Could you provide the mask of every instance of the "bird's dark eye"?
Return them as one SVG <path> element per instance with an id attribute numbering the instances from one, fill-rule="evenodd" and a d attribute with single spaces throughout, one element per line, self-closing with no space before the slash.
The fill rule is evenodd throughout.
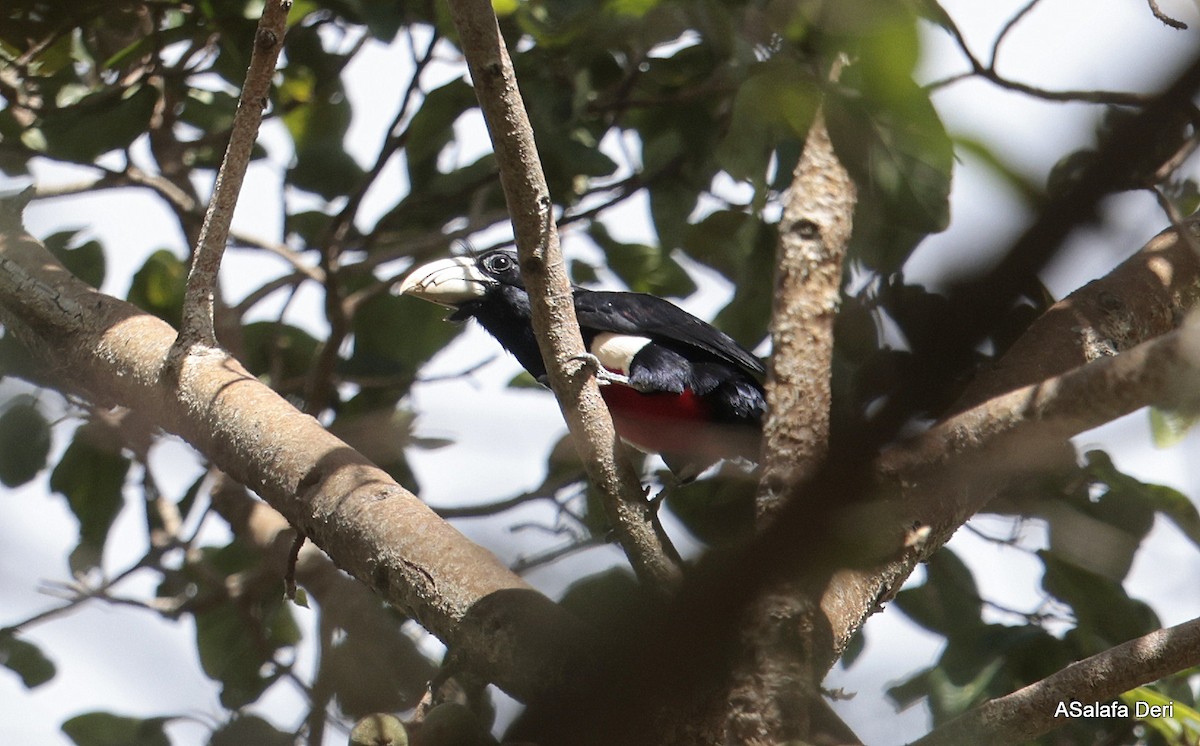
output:
<path id="1" fill-rule="evenodd" d="M 503 273 L 512 269 L 513 265 L 513 260 L 506 254 L 496 254 L 489 257 L 484 260 L 485 267 L 490 271 L 494 273 Z"/>

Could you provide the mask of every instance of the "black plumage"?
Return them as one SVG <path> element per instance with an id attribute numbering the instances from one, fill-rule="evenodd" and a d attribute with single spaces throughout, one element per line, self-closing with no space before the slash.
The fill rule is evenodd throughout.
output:
<path id="1" fill-rule="evenodd" d="M 586 347 L 611 375 L 601 391 L 613 414 L 618 433 L 638 448 L 661 454 L 673 471 L 688 479 L 722 458 L 757 459 L 765 399 L 760 379 L 765 371 L 762 361 L 727 335 L 670 302 L 648 294 L 574 289 L 574 304 Z M 450 320 L 475 319 L 536 378 L 543 381 L 546 370 L 532 330 L 530 305 L 514 251 L 496 250 L 478 256 L 441 260 L 413 270 L 399 291 L 453 308 Z"/>

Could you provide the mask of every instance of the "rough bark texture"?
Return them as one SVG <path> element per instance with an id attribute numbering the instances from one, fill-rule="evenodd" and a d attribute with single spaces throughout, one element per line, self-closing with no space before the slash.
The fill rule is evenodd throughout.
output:
<path id="1" fill-rule="evenodd" d="M 764 429 L 765 469 L 757 504 L 760 522 L 770 521 L 795 486 L 809 478 L 825 459 L 829 441 L 833 333 L 856 196 L 855 186 L 835 154 L 821 113 L 810 128 L 794 177 L 782 220 L 771 329 L 773 348 L 768 377 L 769 417 Z M 737 743 L 779 743 L 808 736 L 813 729 L 809 717 L 810 705 L 821 696 L 817 687 L 823 671 L 815 676 L 811 664 L 814 647 L 825 644 L 813 590 L 791 581 L 772 586 L 746 613 L 729 700 L 725 739 Z"/>
<path id="2" fill-rule="evenodd" d="M 374 465 L 258 381 L 225 353 L 215 350 L 185 356 L 169 378 L 166 360 L 176 334 L 166 323 L 122 301 L 100 293 L 73 277 L 34 239 L 19 228 L 19 215 L 11 209 L 0 210 L 0 320 L 45 364 L 49 374 L 64 390 L 83 395 L 96 405 L 130 407 L 186 440 L 231 477 L 251 488 L 331 556 L 337 564 L 454 647 L 516 697 L 530 696 L 565 679 L 562 658 L 541 657 L 546 638 L 578 639 L 578 622 L 511 573 L 489 552 L 472 543 Z M 546 619 L 534 639 L 524 639 L 522 629 L 499 631 L 521 639 L 520 652 L 538 657 L 515 664 L 510 651 L 497 649 L 494 635 L 459 628 L 477 602 L 501 592 L 522 597 L 528 615 Z M 562 657 L 565 647 L 551 653 Z"/>
<path id="3" fill-rule="evenodd" d="M 533 325 L 551 385 L 592 484 L 601 492 L 607 516 L 638 577 L 650 587 L 664 593 L 677 585 L 680 575 L 678 557 L 656 519 L 656 507 L 647 500 L 638 475 L 625 455 L 595 380 L 567 373 L 587 370 L 572 360 L 585 352 L 574 309 L 572 291 L 560 250 L 553 206 L 512 64 L 489 0 L 450 0 L 449 4 L 493 145 L 519 252 L 522 276 L 529 292 L 533 314 Z"/>

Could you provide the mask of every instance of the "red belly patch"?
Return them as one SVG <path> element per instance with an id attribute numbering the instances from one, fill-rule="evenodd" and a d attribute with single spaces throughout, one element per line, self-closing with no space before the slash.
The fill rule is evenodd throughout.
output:
<path id="1" fill-rule="evenodd" d="M 703 461 L 711 461 L 739 454 L 735 448 L 731 453 L 729 435 L 721 431 L 729 428 L 714 427 L 709 421 L 710 406 L 689 389 L 680 394 L 664 393 L 644 394 L 624 385 L 615 384 L 601 387 L 601 393 L 612 414 L 617 434 L 625 441 L 636 448 L 649 453 L 690 454 Z"/>

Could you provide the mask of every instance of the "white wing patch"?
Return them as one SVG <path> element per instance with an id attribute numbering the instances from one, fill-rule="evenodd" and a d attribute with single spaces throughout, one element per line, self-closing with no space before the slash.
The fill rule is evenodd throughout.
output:
<path id="1" fill-rule="evenodd" d="M 628 376 L 632 360 L 637 353 L 652 341 L 648 337 L 608 333 L 600 333 L 594 338 L 590 347 L 591 354 L 595 355 L 606 369 Z"/>

